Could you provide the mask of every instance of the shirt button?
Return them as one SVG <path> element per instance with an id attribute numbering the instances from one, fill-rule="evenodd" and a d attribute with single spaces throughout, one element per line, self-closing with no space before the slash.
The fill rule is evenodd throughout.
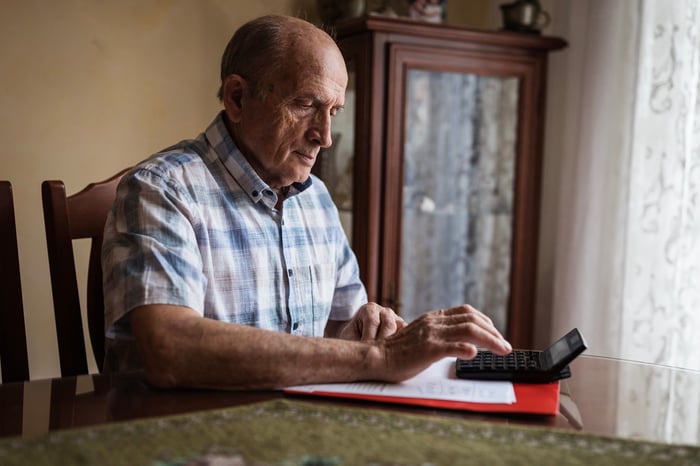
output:
<path id="1" fill-rule="evenodd" d="M 298 329 L 299 325 L 298 321 L 297 323 L 296 321 L 295 323 L 293 323 L 292 328 L 295 332 Z"/>
<path id="2" fill-rule="evenodd" d="M 253 197 L 257 197 L 259 194 L 260 193 L 256 190 L 253 190 L 252 193 L 251 193 Z"/>
<path id="3" fill-rule="evenodd" d="M 289 277 L 293 276 L 293 271 L 292 269 L 288 269 L 288 276 L 291 276 Z"/>

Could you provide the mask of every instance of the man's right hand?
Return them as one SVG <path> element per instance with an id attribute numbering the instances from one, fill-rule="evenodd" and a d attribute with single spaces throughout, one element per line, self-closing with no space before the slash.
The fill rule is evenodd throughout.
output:
<path id="1" fill-rule="evenodd" d="M 476 355 L 478 346 L 504 356 L 512 351 L 512 347 L 497 330 L 488 316 L 468 305 L 463 305 L 457 307 L 425 313 L 405 327 L 385 339 L 376 342 L 382 351 L 385 365 L 385 373 L 380 375 L 381 381 L 400 382 L 416 375 L 437 360 L 452 356 L 470 360 Z"/>

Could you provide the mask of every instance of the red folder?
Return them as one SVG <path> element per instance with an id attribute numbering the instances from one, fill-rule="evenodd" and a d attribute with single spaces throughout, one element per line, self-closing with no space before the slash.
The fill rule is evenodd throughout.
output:
<path id="1" fill-rule="evenodd" d="M 292 387 L 285 389 L 285 393 L 367 400 L 372 401 L 423 406 L 437 408 L 483 412 L 524 413 L 531 414 L 556 415 L 559 413 L 559 401 L 560 385 L 558 381 L 552 383 L 540 384 L 513 383 L 516 399 L 513 403 L 487 403 L 465 402 L 446 400 L 392 396 L 346 392 L 328 392 L 317 390 L 312 391 L 296 390 Z"/>

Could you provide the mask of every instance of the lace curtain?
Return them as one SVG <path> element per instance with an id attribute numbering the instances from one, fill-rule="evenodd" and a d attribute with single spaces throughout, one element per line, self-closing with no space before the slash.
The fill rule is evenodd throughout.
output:
<path id="1" fill-rule="evenodd" d="M 561 0 L 542 3 L 553 18 L 548 34 L 567 38 L 570 48 L 552 56 L 549 81 L 545 174 L 538 302 L 538 341 L 540 345 L 574 326 L 581 328 L 591 347 L 588 353 L 700 370 L 700 139 L 700 4 L 694 0 L 643 0 L 615 2 L 604 0 Z M 618 430 L 643 436 L 651 430 L 673 441 L 694 441 L 698 436 L 700 413 L 683 411 L 683 396 L 700 395 L 700 387 L 688 387 L 681 374 L 672 378 L 622 377 L 616 389 L 619 395 Z M 669 408 L 659 419 L 649 419 L 652 400 L 662 400 Z M 683 420 L 683 431 L 668 431 L 671 417 Z"/>
<path id="2" fill-rule="evenodd" d="M 620 352 L 624 356 L 700 370 L 700 210 L 700 4 L 695 0 L 675 1 L 646 1 L 641 3 L 640 20 L 639 76 L 636 88 L 635 110 L 631 128 L 633 139 L 630 175 L 623 300 L 623 318 L 635 331 L 623 334 Z M 650 345 L 654 340 L 660 344 Z"/>

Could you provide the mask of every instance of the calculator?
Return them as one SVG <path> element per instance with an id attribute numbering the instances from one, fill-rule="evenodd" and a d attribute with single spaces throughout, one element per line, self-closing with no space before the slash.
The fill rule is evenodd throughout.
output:
<path id="1" fill-rule="evenodd" d="M 588 348 L 583 336 L 576 327 L 543 351 L 533 350 L 515 350 L 504 357 L 485 350 L 479 350 L 475 358 L 469 360 L 457 358 L 456 365 L 456 374 L 458 378 L 482 380 L 507 380 L 515 382 L 544 383 L 571 377 L 571 372 L 568 364 Z"/>

